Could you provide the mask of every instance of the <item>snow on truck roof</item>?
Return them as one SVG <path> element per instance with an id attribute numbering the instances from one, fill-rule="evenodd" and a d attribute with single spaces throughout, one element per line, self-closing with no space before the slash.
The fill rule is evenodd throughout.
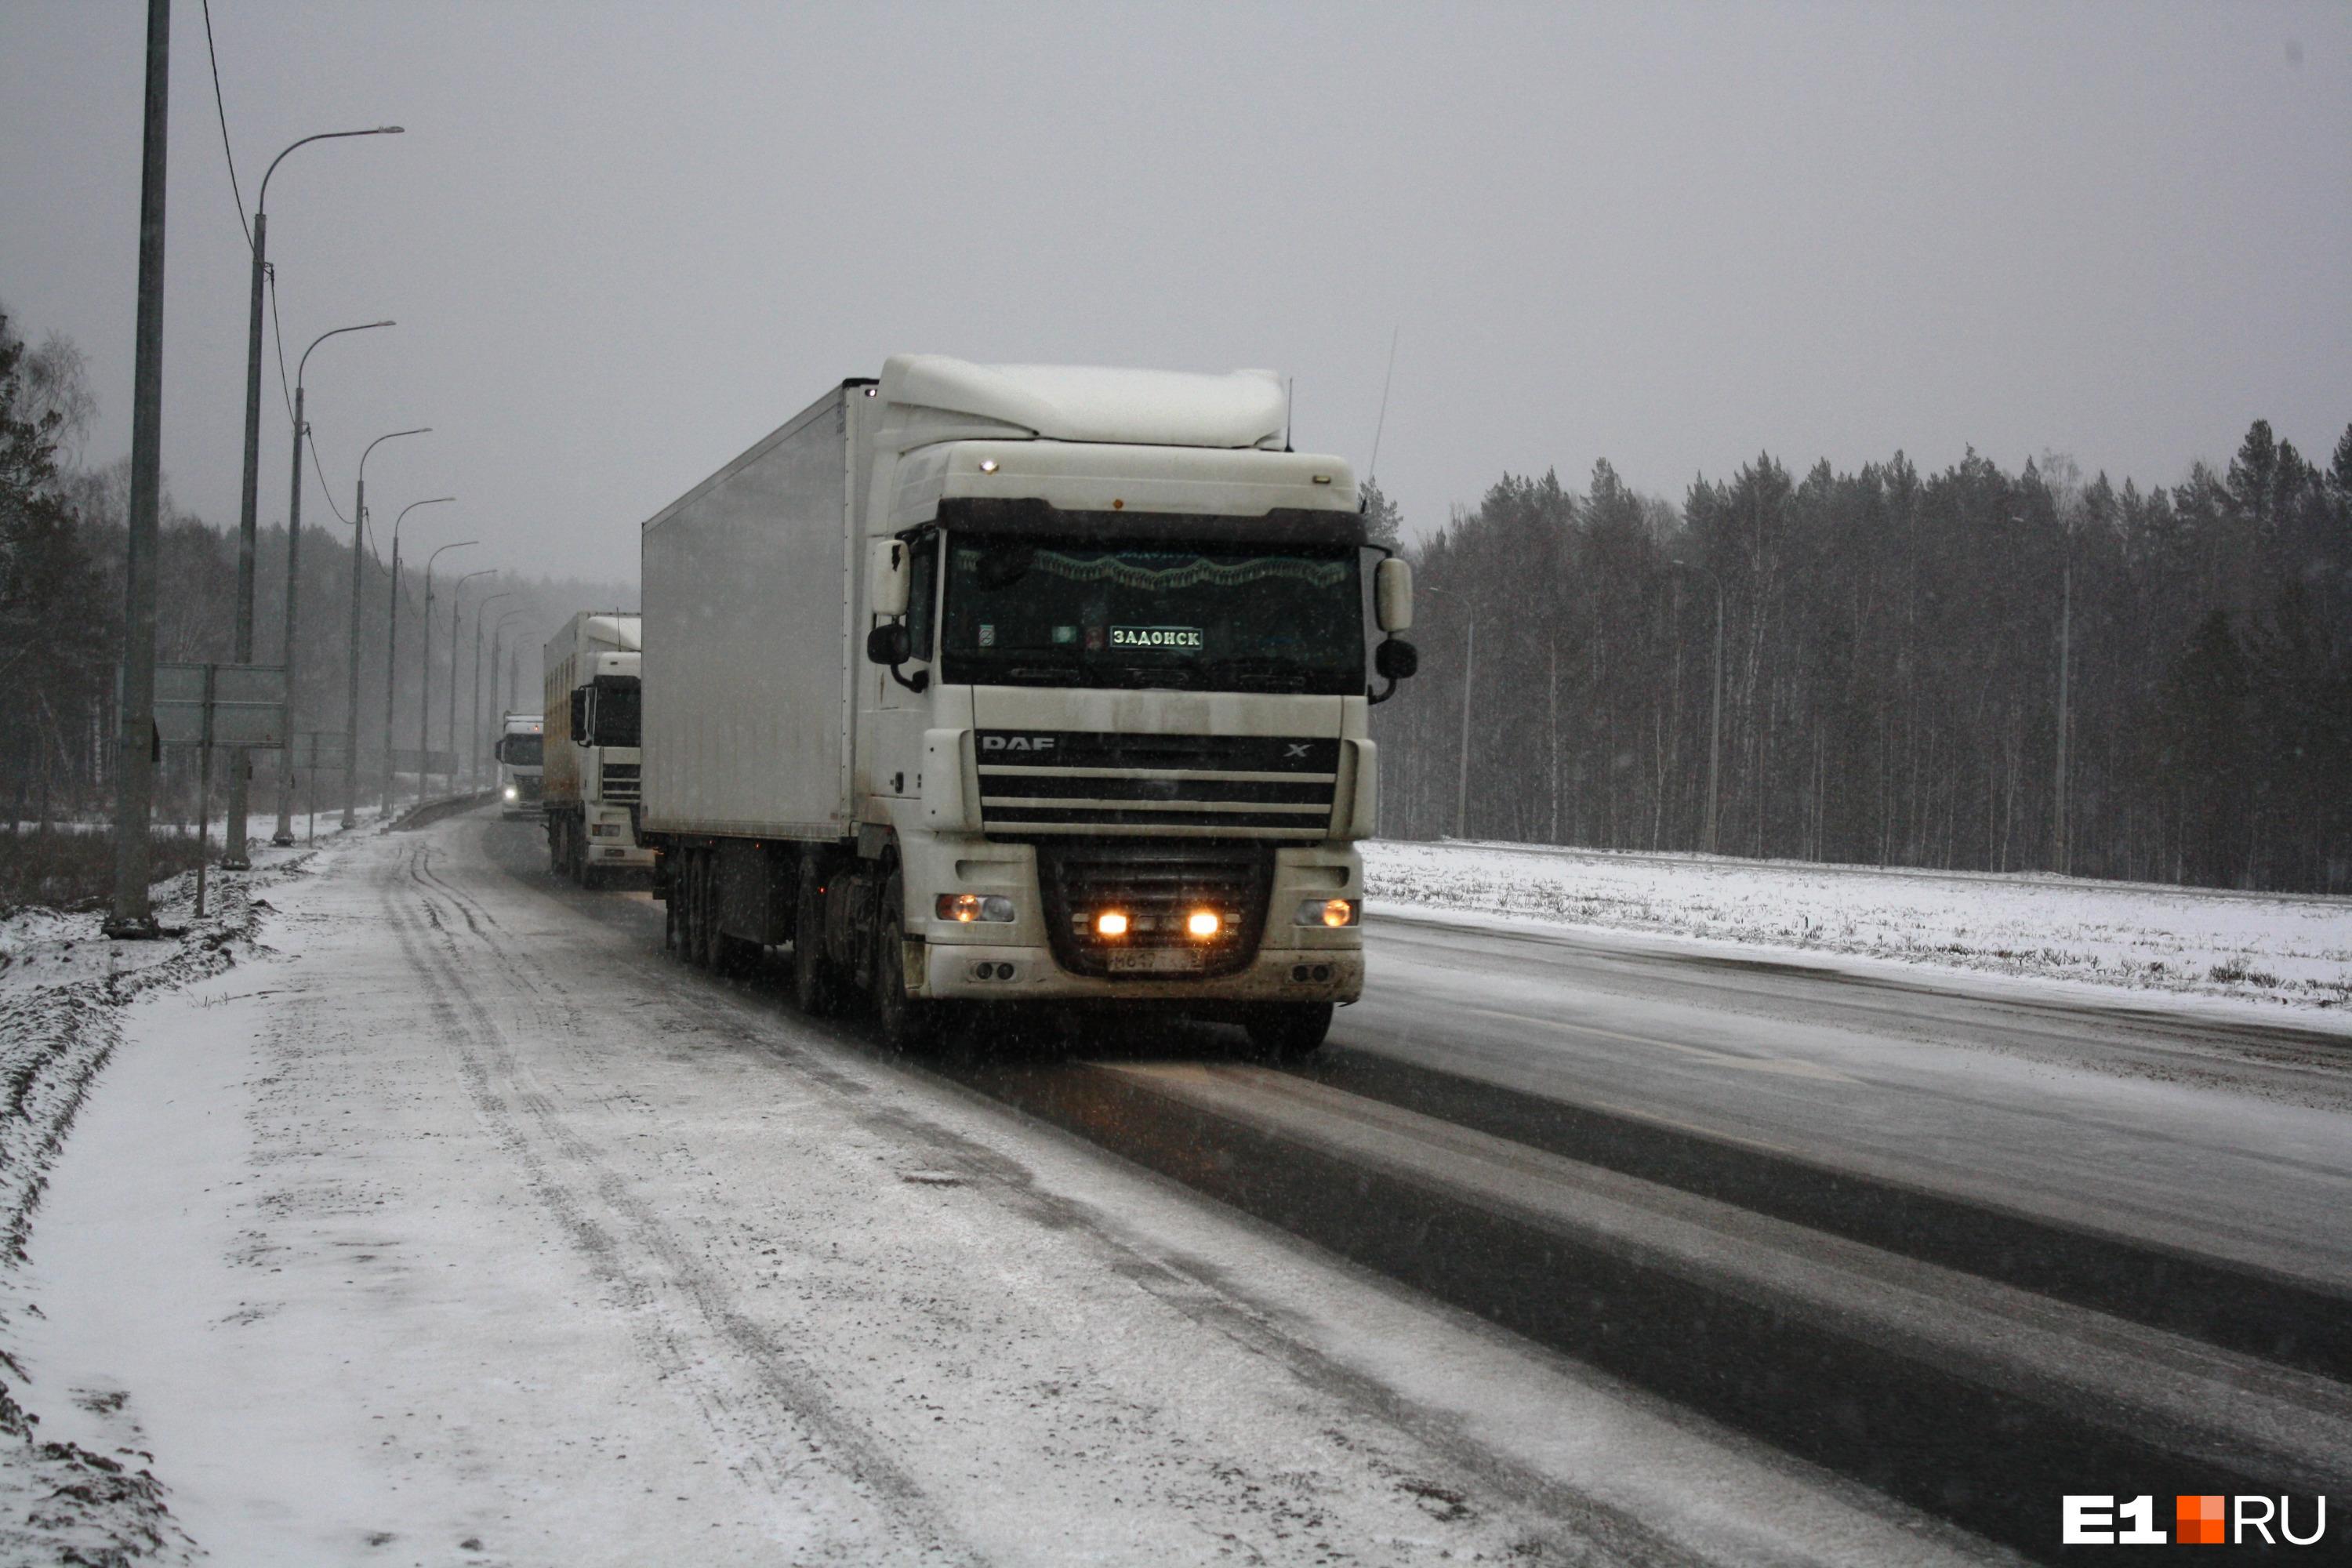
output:
<path id="1" fill-rule="evenodd" d="M 953 423 L 985 422 L 1045 439 L 1068 442 L 1233 448 L 1279 447 L 1284 439 L 1287 403 L 1279 376 L 1269 370 L 1242 370 L 1218 374 L 1107 367 L 1020 364 L 983 365 L 947 356 L 908 354 L 887 359 L 877 390 L 883 402 L 918 425 L 936 425 L 940 415 L 955 416 Z"/>

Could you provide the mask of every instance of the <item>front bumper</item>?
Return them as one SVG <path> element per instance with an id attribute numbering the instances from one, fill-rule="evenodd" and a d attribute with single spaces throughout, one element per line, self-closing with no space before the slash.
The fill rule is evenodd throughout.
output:
<path id="1" fill-rule="evenodd" d="M 909 944 L 921 950 L 919 994 L 928 998 L 1009 1002 L 1137 1002 L 1202 1005 L 1232 1002 L 1352 1003 L 1361 996 L 1364 958 L 1360 948 L 1265 946 L 1248 968 L 1213 979 L 1167 978 L 1098 978 L 1074 974 L 1057 965 L 1049 948 L 957 942 Z"/>

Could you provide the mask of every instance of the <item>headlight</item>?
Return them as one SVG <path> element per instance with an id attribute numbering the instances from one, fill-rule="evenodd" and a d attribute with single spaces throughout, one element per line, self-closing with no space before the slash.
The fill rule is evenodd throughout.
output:
<path id="1" fill-rule="evenodd" d="M 1209 910 L 1195 910 L 1187 917 L 1186 927 L 1188 934 L 1197 939 L 1213 938 L 1218 934 L 1223 923 L 1219 913 Z"/>
<path id="2" fill-rule="evenodd" d="M 519 791 L 516 785 L 509 784 L 504 787 L 503 795 L 506 800 L 512 801 L 519 798 Z"/>
<path id="3" fill-rule="evenodd" d="M 961 893 L 939 895 L 935 907 L 938 920 L 961 923 L 1013 921 L 1015 915 L 1013 901 L 1005 896 Z"/>
<path id="4" fill-rule="evenodd" d="M 1294 922 L 1300 926 L 1349 927 L 1358 924 L 1360 914 L 1359 900 L 1346 899 L 1304 900 L 1298 907 Z"/>
<path id="5" fill-rule="evenodd" d="M 1127 934 L 1129 925 L 1129 918 L 1124 912 L 1115 911 L 1103 911 L 1096 917 L 1095 925 L 1097 934 L 1106 938 L 1121 938 Z"/>

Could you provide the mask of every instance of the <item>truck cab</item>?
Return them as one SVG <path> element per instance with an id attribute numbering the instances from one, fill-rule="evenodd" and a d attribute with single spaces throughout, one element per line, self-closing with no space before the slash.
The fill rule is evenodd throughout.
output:
<path id="1" fill-rule="evenodd" d="M 502 816 L 511 819 L 538 817 L 541 807 L 544 742 L 542 717 L 538 714 L 509 712 L 502 717 L 500 736 L 494 748 L 498 765 L 498 795 Z"/>

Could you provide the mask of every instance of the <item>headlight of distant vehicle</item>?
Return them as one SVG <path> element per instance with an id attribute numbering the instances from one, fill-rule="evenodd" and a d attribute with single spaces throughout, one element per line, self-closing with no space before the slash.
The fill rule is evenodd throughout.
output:
<path id="1" fill-rule="evenodd" d="M 979 921 L 992 922 L 1011 922 L 1015 917 L 1013 901 L 1009 897 L 968 893 L 939 895 L 936 903 L 936 916 L 939 920 L 965 923 Z"/>
<path id="2" fill-rule="evenodd" d="M 506 800 L 512 801 L 519 799 L 519 788 L 511 784 L 504 787 L 503 795 Z"/>
<path id="3" fill-rule="evenodd" d="M 1348 899 L 1317 899 L 1302 900 L 1295 916 L 1295 923 L 1301 926 L 1349 927 L 1359 923 L 1360 906 L 1358 900 Z"/>

